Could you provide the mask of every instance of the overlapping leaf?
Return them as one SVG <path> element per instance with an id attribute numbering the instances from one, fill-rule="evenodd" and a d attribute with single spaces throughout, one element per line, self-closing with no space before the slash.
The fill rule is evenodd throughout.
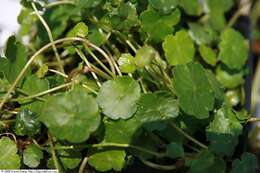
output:
<path id="1" fill-rule="evenodd" d="M 183 30 L 179 31 L 174 35 L 175 36 L 171 35 L 167 36 L 164 41 L 163 43 L 163 47 L 165 54 L 167 60 L 170 65 L 175 65 L 186 64 L 192 61 L 193 60 L 195 51 L 194 44 L 187 31 Z"/>
<path id="2" fill-rule="evenodd" d="M 173 72 L 174 74 L 174 78 L 173 83 L 180 105 L 180 106 L 184 112 L 195 117 L 199 119 L 208 118 L 209 114 L 209 110 L 210 111 L 213 109 L 214 101 L 214 94 L 210 83 L 209 82 L 205 73 L 205 71 L 201 65 L 197 63 L 190 63 L 186 65 L 180 65 L 175 67 Z"/>
<path id="3" fill-rule="evenodd" d="M 60 139 L 65 139 L 71 142 L 82 142 L 88 139 L 91 133 L 95 131 L 98 127 L 100 123 L 100 117 L 99 113 L 98 106 L 95 99 L 87 93 L 84 89 L 80 87 L 76 87 L 76 88 L 68 92 L 54 96 L 51 96 L 45 103 L 43 107 L 39 118 L 49 129 L 53 135 Z"/>
<path id="4" fill-rule="evenodd" d="M 137 109 L 136 103 L 140 96 L 140 88 L 137 82 L 133 79 L 129 77 L 116 77 L 115 79 L 105 82 L 101 87 L 97 100 L 105 115 L 112 119 L 118 119 L 120 118 L 125 119 L 130 118 L 136 111 L 136 107 Z"/>

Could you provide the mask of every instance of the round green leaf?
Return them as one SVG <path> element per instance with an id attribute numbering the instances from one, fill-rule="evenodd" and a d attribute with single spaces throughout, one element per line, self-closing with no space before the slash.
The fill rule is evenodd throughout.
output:
<path id="1" fill-rule="evenodd" d="M 98 106 L 95 99 L 86 92 L 85 88 L 77 87 L 72 90 L 68 92 L 54 96 L 50 97 L 45 103 L 43 107 L 40 115 L 40 119 L 49 129 L 53 135 L 60 139 L 65 139 L 71 142 L 77 143 L 78 142 L 82 142 L 88 139 L 91 133 L 95 131 L 98 127 L 100 123 L 100 117 L 99 113 Z"/>
<path id="2" fill-rule="evenodd" d="M 229 28 L 230 29 L 225 30 L 221 35 L 221 41 L 219 45 L 220 52 L 219 56 L 221 61 L 230 68 L 235 69 L 240 69 L 245 63 L 247 59 L 248 55 L 248 46 L 242 35 L 237 31 Z"/>
<path id="3" fill-rule="evenodd" d="M 183 30 L 176 32 L 175 36 L 171 35 L 167 36 L 164 41 L 163 43 L 163 47 L 165 54 L 167 60 L 170 65 L 175 66 L 173 65 L 183 64 L 187 64 L 187 63 L 192 61 L 194 56 L 195 51 L 194 44 L 187 31 Z"/>
<path id="4" fill-rule="evenodd" d="M 19 111 L 18 114 L 16 116 L 15 129 L 15 133 L 18 135 L 22 136 L 29 135 L 27 136 L 32 136 L 36 134 L 40 133 L 41 128 L 41 124 L 39 120 L 38 121 L 38 116 L 34 113 L 26 109 Z"/>
<path id="5" fill-rule="evenodd" d="M 151 61 L 155 58 L 156 54 L 156 53 L 153 47 L 149 46 L 145 46 L 141 48 L 136 52 L 135 61 L 136 66 L 141 67 L 139 68 L 144 68 L 146 66 L 150 65 Z"/>
<path id="6" fill-rule="evenodd" d="M 87 36 L 88 34 L 88 28 L 86 24 L 82 22 L 80 22 L 77 24 L 68 32 L 67 37 L 81 37 L 83 38 Z"/>
<path id="7" fill-rule="evenodd" d="M 136 69 L 135 62 L 134 64 L 134 59 L 132 55 L 128 53 L 124 54 L 122 54 L 120 58 L 118 60 L 119 67 L 122 72 L 127 73 L 133 73 Z"/>
<path id="8" fill-rule="evenodd" d="M 120 171 L 122 170 L 125 164 L 125 158 L 126 154 L 124 150 L 110 150 L 106 151 L 102 151 L 94 154 L 89 157 L 88 162 L 88 163 L 98 171 L 103 172 L 110 171 L 108 170 Z"/>
<path id="9" fill-rule="evenodd" d="M 0 169 L 19 169 L 20 167 L 20 158 L 18 154 L 17 155 L 18 150 L 15 142 L 10 139 L 11 138 L 6 137 L 2 137 L 0 140 Z"/>
<path id="10" fill-rule="evenodd" d="M 201 56 L 206 63 L 210 65 L 215 66 L 217 62 L 217 56 L 213 49 L 204 45 L 205 44 L 201 44 L 199 48 L 199 51 Z"/>
<path id="11" fill-rule="evenodd" d="M 36 145 L 32 144 L 28 146 L 23 152 L 23 163 L 31 168 L 36 168 L 40 164 L 40 160 L 43 159 L 43 153 Z"/>
<path id="12" fill-rule="evenodd" d="M 180 106 L 184 112 L 197 118 L 200 119 L 208 118 L 209 114 L 209 110 L 210 111 L 213 109 L 214 103 L 214 95 L 213 90 L 209 82 L 204 69 L 201 64 L 195 63 L 190 63 L 186 65 L 180 65 L 175 67 L 173 72 L 174 74 L 174 78 L 173 82 L 175 90 L 179 100 Z"/>
<path id="13" fill-rule="evenodd" d="M 141 127 L 141 123 L 138 121 L 137 121 L 135 117 L 132 117 L 132 118 L 125 120 L 119 120 L 113 121 L 115 120 L 105 121 L 105 131 L 104 142 L 119 143 L 130 144 L 132 141 L 133 143 L 134 138 L 139 132 L 139 128 Z"/>
<path id="14" fill-rule="evenodd" d="M 112 119 L 120 119 L 118 118 L 126 119 L 131 117 L 136 111 L 136 103 L 140 96 L 140 88 L 137 82 L 133 79 L 129 77 L 117 77 L 112 80 L 106 81 L 101 87 L 100 91 L 98 95 L 97 100 L 105 115 Z"/>

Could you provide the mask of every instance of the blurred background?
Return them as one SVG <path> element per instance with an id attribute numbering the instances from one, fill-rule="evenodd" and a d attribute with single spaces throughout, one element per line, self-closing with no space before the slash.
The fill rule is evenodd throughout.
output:
<path id="1" fill-rule="evenodd" d="M 237 24 L 236 28 L 242 29 L 242 32 L 245 31 L 248 36 L 251 43 L 252 50 L 250 60 L 251 63 L 250 68 L 251 74 L 249 78 L 250 82 L 249 86 L 251 89 L 247 88 L 247 92 L 251 92 L 251 99 L 249 96 L 248 99 L 252 101 L 250 105 L 251 115 L 260 117 L 260 63 L 259 59 L 260 55 L 260 0 L 241 0 L 239 5 L 241 10 L 237 14 L 242 21 L 242 25 Z M 19 28 L 19 25 L 17 21 L 17 17 L 21 9 L 20 0 L 1 0 L 0 10 L 2 14 L 0 18 L 0 51 L 2 55 L 3 46 L 8 37 L 18 32 Z M 249 127 L 249 136 L 248 143 L 252 151 L 260 156 L 260 122 L 256 122 Z"/>

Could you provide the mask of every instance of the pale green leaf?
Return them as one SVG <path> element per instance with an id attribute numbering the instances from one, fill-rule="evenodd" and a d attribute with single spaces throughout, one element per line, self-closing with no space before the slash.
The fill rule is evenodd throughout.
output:
<path id="1" fill-rule="evenodd" d="M 119 67 L 121 71 L 121 72 L 128 73 L 132 73 L 136 70 L 135 61 L 134 63 L 134 58 L 131 54 L 127 53 L 123 54 L 122 54 L 118 60 Z"/>
<path id="2" fill-rule="evenodd" d="M 10 139 L 11 138 L 6 137 L 2 137 L 0 140 L 0 169 L 19 169 L 20 167 L 20 158 L 18 154 L 17 155 L 18 149 L 15 142 Z"/>
<path id="3" fill-rule="evenodd" d="M 30 144 L 23 152 L 23 163 L 31 168 L 35 168 L 39 166 L 41 158 L 42 160 L 43 158 L 43 153 L 36 145 L 32 144 Z"/>
<path id="4" fill-rule="evenodd" d="M 90 165 L 96 169 L 97 171 L 104 172 L 112 170 L 117 171 L 121 171 L 123 168 L 125 164 L 125 160 L 126 154 L 124 150 L 110 150 L 106 151 L 101 151 L 94 154 L 89 157 L 88 161 L 89 165 Z"/>
<path id="5" fill-rule="evenodd" d="M 210 65 L 215 66 L 217 62 L 217 56 L 213 49 L 204 45 L 205 44 L 201 44 L 199 47 L 199 51 L 202 58 L 206 63 Z"/>
<path id="6" fill-rule="evenodd" d="M 248 45 L 247 43 L 241 34 L 237 31 L 233 29 L 229 28 L 222 32 L 221 37 L 221 41 L 219 45 L 220 52 L 219 56 L 221 61 L 230 68 L 233 69 L 239 69 L 244 66 L 248 56 Z"/>
<path id="7" fill-rule="evenodd" d="M 167 36 L 164 41 L 163 43 L 163 47 L 165 54 L 167 60 L 169 64 L 173 66 L 176 65 L 182 64 L 186 64 L 192 61 L 194 57 L 195 51 L 194 44 L 187 31 L 183 30 L 176 32 L 175 36 L 171 35 Z"/>
<path id="8" fill-rule="evenodd" d="M 112 80 L 107 81 L 102 85 L 99 93 L 97 99 L 98 103 L 103 110 L 104 114 L 110 118 L 113 119 L 118 119 L 120 118 L 125 119 L 129 118 L 135 113 L 136 109 L 136 103 L 140 96 L 140 88 L 137 82 L 133 79 L 129 77 L 117 77 Z"/>

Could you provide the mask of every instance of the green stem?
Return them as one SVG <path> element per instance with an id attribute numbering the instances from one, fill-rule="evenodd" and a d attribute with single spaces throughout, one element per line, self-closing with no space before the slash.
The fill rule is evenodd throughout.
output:
<path id="1" fill-rule="evenodd" d="M 142 157 L 139 158 L 142 163 L 152 168 L 162 170 L 168 171 L 177 169 L 176 168 L 176 166 L 174 165 L 162 165 L 151 162 L 141 158 Z"/>
<path id="2" fill-rule="evenodd" d="M 48 137 L 50 142 L 51 150 L 52 157 L 54 164 L 55 168 L 58 170 L 60 170 L 60 167 L 57 156 L 56 155 L 55 147 L 53 143 L 53 140 L 50 134 L 48 132 Z"/>
<path id="3" fill-rule="evenodd" d="M 76 51 L 79 56 L 86 64 L 90 69 L 91 67 L 91 66 L 89 62 L 85 56 L 82 51 L 77 48 L 75 48 Z M 91 74 L 99 87 L 101 86 L 101 85 L 98 78 L 94 72 L 91 72 Z"/>
<path id="4" fill-rule="evenodd" d="M 149 150 L 148 149 L 133 145 L 129 144 L 113 143 L 101 143 L 99 144 L 91 144 L 75 146 L 58 146 L 54 148 L 57 150 L 71 149 L 84 148 L 95 148 L 110 147 L 127 148 L 129 148 L 143 152 L 149 154 L 153 155 L 159 158 L 166 157 L 167 157 L 166 153 L 160 153 Z"/>
<path id="5" fill-rule="evenodd" d="M 170 125 L 185 137 L 202 148 L 204 149 L 208 149 L 208 147 L 197 140 L 185 132 L 180 128 L 173 122 L 170 122 Z"/>
<path id="6" fill-rule="evenodd" d="M 40 49 L 35 53 L 33 54 L 29 60 L 25 65 L 19 74 L 16 78 L 11 86 L 3 98 L 3 99 L 0 103 L 0 110 L 1 110 L 3 106 L 9 98 L 9 97 L 11 94 L 15 89 L 15 88 L 19 82 L 23 77 L 28 69 L 32 63 L 37 57 L 38 56 L 50 47 L 52 47 L 52 45 L 70 41 L 70 42 L 74 41 L 78 41 L 87 44 L 85 45 L 90 45 L 90 42 L 82 38 L 76 37 L 67 37 L 69 38 L 65 38 L 59 39 L 53 42 L 47 44 Z M 92 44 L 91 44 L 92 46 L 94 45 Z"/>
<path id="7" fill-rule="evenodd" d="M 38 10 L 34 2 L 31 3 L 31 4 L 34 10 L 36 15 L 39 19 L 46 30 L 47 33 L 49 38 L 50 42 L 53 43 L 54 41 L 51 30 L 50 29 L 50 28 L 42 16 L 40 15 Z M 56 47 L 55 44 L 52 44 L 52 46 L 54 53 L 58 63 L 60 69 L 62 73 L 65 73 L 61 60 L 61 59 L 58 52 Z"/>
<path id="8" fill-rule="evenodd" d="M 91 67 L 91 69 L 89 70 L 91 70 L 98 75 L 108 80 L 112 79 L 112 77 L 107 74 L 94 65 L 95 64 L 90 63 Z"/>
<path id="9" fill-rule="evenodd" d="M 88 52 L 95 60 L 105 71 L 113 77 L 115 77 L 115 74 L 106 67 L 99 59 L 100 58 L 96 58 L 98 57 L 91 51 L 87 45 L 83 43 L 85 47 Z M 107 55 L 106 53 L 105 56 L 106 58 L 107 56 L 106 60 L 109 62 L 110 66 L 114 66 L 113 65 L 110 59 Z M 100 48 L 96 47 L 96 51 L 98 48 L 98 50 L 102 50 Z M 103 50 L 102 51 L 103 53 Z"/>
<path id="10" fill-rule="evenodd" d="M 22 94 L 27 96 L 31 95 L 30 94 L 26 92 L 19 88 L 15 89 Z M 44 101 L 44 99 L 39 97 L 36 97 L 38 98 L 34 98 L 40 101 Z"/>
<path id="11" fill-rule="evenodd" d="M 88 161 L 88 159 L 89 158 L 85 157 L 82 162 L 79 169 L 78 173 L 84 173 L 84 170 Z"/>
<path id="12" fill-rule="evenodd" d="M 96 95 L 98 95 L 98 91 L 97 93 L 95 90 L 84 84 L 82 84 L 82 87 L 86 88 L 88 90 Z"/>
<path id="13" fill-rule="evenodd" d="M 50 89 L 45 91 L 34 94 L 27 97 L 21 97 L 16 99 L 12 99 L 9 101 L 21 101 L 28 100 L 43 96 L 45 95 L 59 90 L 70 86 L 74 83 L 72 82 L 68 83 L 66 83 L 56 87 Z"/>

